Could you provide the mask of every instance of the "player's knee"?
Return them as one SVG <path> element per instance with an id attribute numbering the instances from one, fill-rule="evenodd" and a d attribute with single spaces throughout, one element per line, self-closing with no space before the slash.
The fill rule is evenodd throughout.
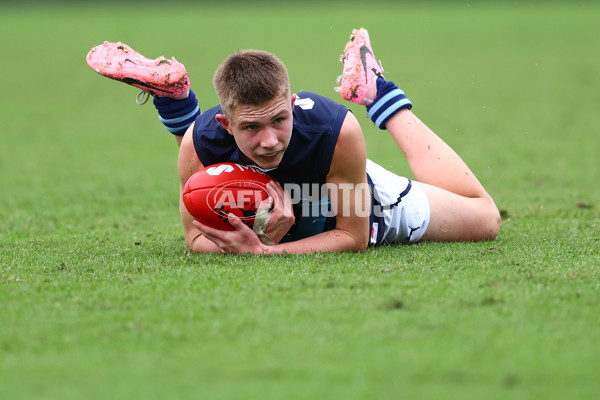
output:
<path id="1" fill-rule="evenodd" d="M 492 199 L 490 197 L 488 209 L 486 213 L 485 223 L 481 225 L 484 229 L 482 231 L 482 240 L 494 240 L 498 236 L 500 229 L 501 221 L 501 217 L 498 209 Z"/>

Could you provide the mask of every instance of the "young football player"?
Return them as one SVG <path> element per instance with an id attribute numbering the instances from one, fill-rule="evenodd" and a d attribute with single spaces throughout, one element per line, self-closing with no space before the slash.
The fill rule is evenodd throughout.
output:
<path id="1" fill-rule="evenodd" d="M 387 81 L 374 55 L 367 30 L 361 28 L 353 31 L 342 56 L 343 70 L 337 90 L 344 99 L 366 106 L 369 117 L 375 125 L 391 135 L 406 158 L 415 180 L 398 176 L 367 159 L 365 142 L 359 122 L 345 106 L 312 92 L 291 93 L 287 68 L 277 57 L 265 51 L 247 50 L 231 54 L 218 68 L 212 80 L 221 104 L 201 113 L 195 94 L 190 88 L 186 68 L 174 59 L 148 59 L 121 43 L 105 43 L 92 49 L 86 58 L 90 67 L 103 75 L 143 89 L 142 95 L 152 95 L 162 123 L 176 138 L 180 146 L 178 164 L 181 189 L 192 174 L 206 166 L 221 162 L 232 162 L 256 165 L 280 183 L 269 186 L 272 208 L 267 228 L 258 234 L 232 215 L 229 220 L 235 231 L 224 231 L 211 228 L 194 219 L 179 200 L 187 247 L 195 252 L 274 254 L 297 253 L 363 251 L 370 245 L 415 243 L 421 241 L 457 241 L 494 239 L 499 232 L 500 216 L 493 200 L 460 157 L 413 113 L 410 99 L 391 81 Z"/>

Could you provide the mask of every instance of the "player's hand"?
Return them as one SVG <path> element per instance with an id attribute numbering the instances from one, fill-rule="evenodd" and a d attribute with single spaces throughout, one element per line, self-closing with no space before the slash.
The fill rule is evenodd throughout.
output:
<path id="1" fill-rule="evenodd" d="M 219 230 L 208 226 L 196 220 L 193 221 L 194 226 L 198 228 L 204 236 L 220 248 L 221 253 L 244 254 L 250 253 L 253 254 L 265 254 L 268 246 L 262 243 L 255 232 L 241 221 L 240 218 L 230 213 L 228 217 L 229 224 L 236 230 L 232 231 Z"/>
<path id="2" fill-rule="evenodd" d="M 278 243 L 286 234 L 294 223 L 295 219 L 291 199 L 289 193 L 285 191 L 281 185 L 277 181 L 272 181 L 265 186 L 270 196 L 258 207 L 273 207 L 268 225 L 264 233 L 275 243 Z"/>

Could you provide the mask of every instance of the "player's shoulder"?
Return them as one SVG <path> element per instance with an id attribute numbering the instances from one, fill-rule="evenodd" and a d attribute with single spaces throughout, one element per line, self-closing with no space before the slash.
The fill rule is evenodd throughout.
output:
<path id="1" fill-rule="evenodd" d="M 345 106 L 317 93 L 308 91 L 304 91 L 296 93 L 296 99 L 294 103 L 294 117 L 295 125 L 315 128 L 324 127 L 340 126 L 348 110 Z"/>
<path id="2" fill-rule="evenodd" d="M 179 174 L 182 186 L 192 174 L 202 168 L 204 167 L 197 155 L 194 143 L 193 133 L 194 125 L 192 125 L 185 134 L 180 144 L 178 156 L 178 166 Z"/>
<path id="3" fill-rule="evenodd" d="M 314 92 L 308 91 L 302 91 L 297 93 L 296 94 L 296 99 L 294 105 L 300 109 L 306 111 L 317 111 L 321 108 L 346 108 L 343 105 L 327 97 Z"/>
<path id="4" fill-rule="evenodd" d="M 216 114 L 224 114 L 220 105 L 217 105 L 203 112 L 196 118 L 195 125 L 195 131 L 211 131 L 215 130 L 224 129 L 221 124 L 216 121 Z"/>

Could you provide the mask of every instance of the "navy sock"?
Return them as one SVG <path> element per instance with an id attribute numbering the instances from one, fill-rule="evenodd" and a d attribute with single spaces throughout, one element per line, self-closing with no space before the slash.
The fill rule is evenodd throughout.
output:
<path id="1" fill-rule="evenodd" d="M 190 125 L 194 122 L 196 118 L 201 112 L 194 92 L 190 88 L 189 95 L 186 99 L 177 100 L 169 97 L 154 97 L 153 103 L 159 114 L 159 119 L 164 125 L 167 130 L 173 134 L 179 136 L 183 136 Z"/>
<path id="2" fill-rule="evenodd" d="M 387 81 L 383 78 L 379 77 L 376 82 L 377 86 L 377 96 L 371 105 L 367 107 L 368 117 L 381 129 L 385 129 L 385 123 L 397 112 L 405 108 L 412 109 L 412 104 L 401 89 L 399 89 L 393 81 Z"/>

